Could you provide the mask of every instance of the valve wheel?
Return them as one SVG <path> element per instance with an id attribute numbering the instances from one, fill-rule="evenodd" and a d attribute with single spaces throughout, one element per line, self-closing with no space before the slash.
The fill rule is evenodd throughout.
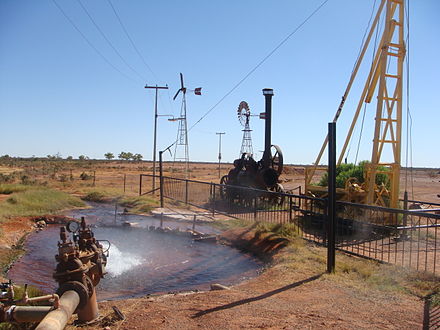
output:
<path id="1" fill-rule="evenodd" d="M 228 183 L 229 178 L 228 175 L 223 175 L 225 176 L 221 177 L 220 184 L 225 185 L 229 184 Z M 226 197 L 226 187 L 220 187 L 220 197 L 223 199 L 227 198 Z"/>
<path id="2" fill-rule="evenodd" d="M 270 156 L 271 154 L 270 163 L 271 161 L 270 166 L 276 171 L 278 175 L 281 175 L 283 168 L 283 155 L 281 149 L 278 145 L 271 145 Z"/>

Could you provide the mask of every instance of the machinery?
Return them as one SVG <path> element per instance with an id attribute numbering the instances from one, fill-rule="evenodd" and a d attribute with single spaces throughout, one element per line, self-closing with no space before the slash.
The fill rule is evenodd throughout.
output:
<path id="1" fill-rule="evenodd" d="M 333 122 L 337 121 L 341 112 L 366 51 L 375 31 L 379 30 L 380 21 L 382 17 L 385 23 L 379 43 L 375 50 L 369 73 L 345 141 L 336 165 L 341 165 L 344 158 L 356 124 L 364 104 L 370 103 L 377 90 L 377 99 L 373 143 L 371 160 L 365 167 L 363 183 L 351 177 L 347 180 L 344 188 L 338 188 L 337 193 L 340 199 L 345 201 L 397 208 L 399 207 L 399 189 L 401 162 L 402 103 L 402 89 L 403 65 L 406 49 L 404 38 L 404 0 L 381 0 L 379 7 L 369 32 L 362 47 L 355 65 L 347 87 L 334 117 Z M 305 186 L 307 194 L 315 196 L 324 197 L 328 187 L 316 186 L 312 181 L 328 142 L 327 136 L 313 166 L 306 170 Z M 377 184 L 378 175 L 386 175 L 388 184 Z M 388 161 L 384 160 L 387 155 Z"/>
<path id="2" fill-rule="evenodd" d="M 94 234 L 87 225 L 83 217 L 80 224 L 75 221 L 69 222 L 67 226 L 60 229 L 60 240 L 58 244 L 58 253 L 55 257 L 58 263 L 53 276 L 59 285 L 57 293 L 38 297 L 29 298 L 27 294 L 27 285 L 25 285 L 25 291 L 22 299 L 15 299 L 14 288 L 12 282 L 0 284 L 0 322 L 40 322 L 36 329 L 63 329 L 73 313 L 77 314 L 79 323 L 87 323 L 98 318 L 98 309 L 95 288 L 104 275 L 108 254 L 99 241 L 94 238 Z M 52 301 L 52 306 L 30 306 L 29 304 L 42 301 Z M 73 241 L 68 238 L 67 231 L 73 233 Z"/>
<path id="3" fill-rule="evenodd" d="M 280 148 L 276 145 L 271 145 L 271 111 L 272 113 L 271 101 L 273 94 L 273 89 L 263 89 L 263 94 L 265 97 L 265 113 L 260 114 L 260 118 L 265 119 L 265 147 L 263 156 L 260 161 L 255 161 L 252 154 L 252 147 L 249 143 L 250 139 L 250 135 L 249 122 L 250 112 L 248 104 L 244 101 L 240 103 L 238 110 L 238 117 L 240 122 L 245 126 L 241 154 L 241 158 L 234 160 L 234 168 L 229 171 L 229 173 L 221 178 L 220 183 L 227 186 L 222 192 L 222 196 L 230 200 L 243 199 L 247 196 L 239 196 L 239 189 L 235 189 L 231 186 L 238 186 L 254 188 L 262 190 L 279 191 L 284 191 L 278 181 L 283 169 L 283 155 Z"/>

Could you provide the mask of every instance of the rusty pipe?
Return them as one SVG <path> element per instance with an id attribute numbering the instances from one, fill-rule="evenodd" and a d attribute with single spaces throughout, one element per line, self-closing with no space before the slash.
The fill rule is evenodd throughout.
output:
<path id="1" fill-rule="evenodd" d="M 63 329 L 71 317 L 80 302 L 80 297 L 78 293 L 72 290 L 68 290 L 60 298 L 59 304 L 59 308 L 52 311 L 47 314 L 37 327 L 36 330 L 59 330 Z"/>
<path id="2" fill-rule="evenodd" d="M 44 319 L 49 312 L 53 310 L 53 306 L 11 306 L 7 312 L 7 322 L 39 322 Z"/>
<path id="3" fill-rule="evenodd" d="M 59 301 L 60 299 L 58 295 L 56 294 L 51 294 L 47 295 L 29 298 L 28 299 L 27 294 L 23 300 L 25 304 L 30 303 L 36 302 L 53 300 L 53 306 L 56 308 L 60 307 L 59 306 Z"/>
<path id="4" fill-rule="evenodd" d="M 90 322 L 97 319 L 99 315 L 95 288 L 93 288 L 93 290 L 92 294 L 89 298 L 86 305 L 78 310 L 77 314 L 79 323 L 83 323 Z"/>

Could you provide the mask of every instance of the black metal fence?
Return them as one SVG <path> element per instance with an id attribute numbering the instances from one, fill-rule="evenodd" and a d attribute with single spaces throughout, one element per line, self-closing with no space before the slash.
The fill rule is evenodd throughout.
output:
<path id="1" fill-rule="evenodd" d="M 421 209 L 400 210 L 338 201 L 336 205 L 337 220 L 336 235 L 336 245 L 337 249 L 354 255 L 412 268 L 438 275 L 440 271 L 440 216 L 438 212 L 440 204 L 411 201 L 411 205 L 423 205 Z M 273 192 L 238 186 L 230 186 L 177 178 L 163 177 L 162 193 L 164 198 L 207 210 L 213 213 L 221 214 L 251 222 L 262 222 L 295 225 L 298 234 L 305 239 L 321 244 L 327 245 L 327 200 L 308 196 Z M 151 175 L 142 175 L 147 178 L 141 179 L 140 191 L 142 191 L 142 181 L 151 185 Z M 147 187 L 144 191 L 152 190 Z"/>

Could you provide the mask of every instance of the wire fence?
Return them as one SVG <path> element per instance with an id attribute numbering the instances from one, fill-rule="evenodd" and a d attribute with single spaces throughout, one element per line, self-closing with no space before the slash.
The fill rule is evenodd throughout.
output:
<path id="1" fill-rule="evenodd" d="M 337 201 L 337 210 L 336 249 L 358 256 L 411 268 L 437 275 L 440 273 L 440 215 L 434 203 L 428 203 L 430 207 L 406 210 L 387 208 Z M 266 191 L 245 187 L 225 185 L 168 177 L 163 177 L 161 190 L 164 198 L 207 210 L 213 213 L 221 214 L 251 222 L 263 222 L 279 224 L 294 224 L 298 234 L 305 239 L 324 245 L 327 243 L 327 200 L 308 196 Z M 147 182 L 151 186 L 152 175 L 141 175 L 140 184 L 140 191 L 147 192 Z M 421 205 L 423 202 L 411 201 Z M 156 182 L 159 188 L 159 177 Z"/>

